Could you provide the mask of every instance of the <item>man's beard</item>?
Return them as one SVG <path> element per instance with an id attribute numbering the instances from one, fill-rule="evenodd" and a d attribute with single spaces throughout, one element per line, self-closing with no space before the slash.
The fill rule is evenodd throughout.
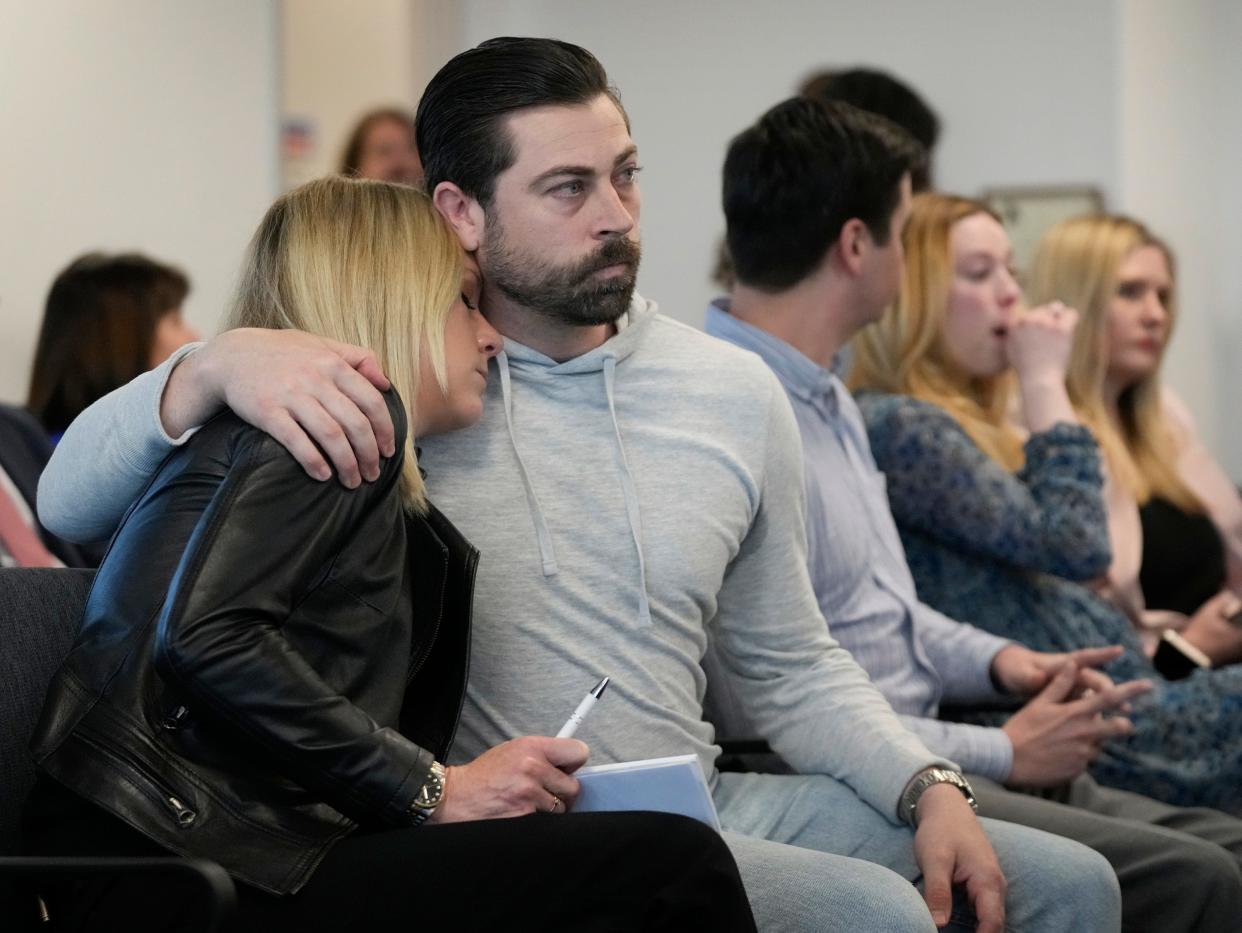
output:
<path id="1" fill-rule="evenodd" d="M 563 323 L 578 326 L 591 326 L 614 323 L 627 311 L 634 291 L 641 250 L 637 242 L 624 238 L 609 240 L 595 253 L 569 266 L 556 266 L 528 255 L 509 244 L 502 227 L 489 218 L 487 237 L 490 247 L 479 256 L 485 281 L 515 303 Z M 603 280 L 593 277 L 599 270 L 619 264 L 627 264 L 628 270 Z"/>

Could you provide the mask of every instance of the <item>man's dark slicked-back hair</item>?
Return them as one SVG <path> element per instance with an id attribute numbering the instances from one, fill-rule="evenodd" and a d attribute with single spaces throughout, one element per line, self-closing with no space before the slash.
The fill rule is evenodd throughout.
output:
<path id="1" fill-rule="evenodd" d="M 739 283 L 771 291 L 781 291 L 798 283 L 815 269 L 848 220 L 856 218 L 864 222 L 877 245 L 887 244 L 891 217 L 899 202 L 901 178 L 921 165 L 924 150 L 905 130 L 889 121 L 846 104 L 794 98 L 772 107 L 757 123 L 732 139 L 724 164 L 723 203 L 727 224 L 727 242 Z"/>
<path id="2" fill-rule="evenodd" d="M 416 141 L 424 165 L 426 190 L 432 194 L 439 183 L 449 180 L 486 207 L 492 198 L 496 177 L 514 163 L 518 154 L 502 123 L 507 116 L 521 109 L 540 106 L 585 104 L 602 94 L 609 95 L 625 118 L 616 90 L 609 85 L 604 66 L 586 49 L 555 39 L 502 37 L 492 39 L 454 57 L 435 75 L 424 92 L 416 114 Z"/>

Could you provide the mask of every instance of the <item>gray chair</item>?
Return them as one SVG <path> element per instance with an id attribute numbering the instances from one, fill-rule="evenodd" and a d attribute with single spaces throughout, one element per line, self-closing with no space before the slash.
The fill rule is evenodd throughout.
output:
<path id="1" fill-rule="evenodd" d="M 72 647 L 93 575 L 93 571 L 62 569 L 0 569 L 0 930 L 37 929 L 39 905 L 34 897 L 24 894 L 23 881 L 35 876 L 139 872 L 162 878 L 177 877 L 203 896 L 202 931 L 218 931 L 233 913 L 236 891 L 229 876 L 218 865 L 204 860 L 172 858 L 147 859 L 121 858 L 40 858 L 16 856 L 21 808 L 34 782 L 35 772 L 27 747 L 41 710 L 48 684 Z"/>

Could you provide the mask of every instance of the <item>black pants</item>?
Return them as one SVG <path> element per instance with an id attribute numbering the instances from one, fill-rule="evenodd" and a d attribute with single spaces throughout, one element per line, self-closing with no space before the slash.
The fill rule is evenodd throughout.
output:
<path id="1" fill-rule="evenodd" d="M 600 813 L 563 816 L 537 814 L 520 818 L 356 833 L 335 845 L 300 892 L 280 898 L 239 883 L 237 931 L 407 931 L 419 928 L 452 930 L 751 931 L 756 930 L 737 869 L 725 844 L 713 830 L 687 818 L 655 813 Z M 75 881 L 41 889 L 57 931 L 117 930 L 150 933 L 188 929 L 195 907 L 175 884 L 153 885 L 148 879 L 112 876 Z M 27 807 L 26 848 L 31 854 L 151 856 L 168 853 L 109 813 L 41 778 Z"/>

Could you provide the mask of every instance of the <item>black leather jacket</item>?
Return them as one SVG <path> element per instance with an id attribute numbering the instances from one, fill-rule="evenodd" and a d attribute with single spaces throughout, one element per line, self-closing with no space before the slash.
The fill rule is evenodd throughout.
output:
<path id="1" fill-rule="evenodd" d="M 74 649 L 54 679 L 31 747 L 43 771 L 173 851 L 211 858 L 241 880 L 277 894 L 297 891 L 333 843 L 358 827 L 401 827 L 434 758 L 443 759 L 454 734 L 466 683 L 472 589 L 478 554 L 434 507 L 423 516 L 404 513 L 398 494 L 401 455 L 384 462 L 380 478 L 355 490 L 309 479 L 288 453 L 269 437 L 226 412 L 203 427 L 190 443 L 171 453 L 122 522 L 94 582 Z M 387 398 L 401 447 L 406 431 L 404 407 L 391 391 Z"/>

